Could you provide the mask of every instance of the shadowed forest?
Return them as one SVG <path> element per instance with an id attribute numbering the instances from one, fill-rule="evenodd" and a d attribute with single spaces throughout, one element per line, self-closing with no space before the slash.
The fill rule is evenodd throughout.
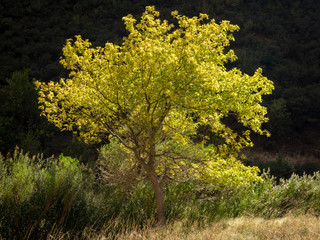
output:
<path id="1" fill-rule="evenodd" d="M 196 1 L 109 1 L 28 1 L 3 1 L 0 5 L 1 20 L 0 27 L 1 31 L 0 82 L 1 86 L 0 131 L 1 152 L 5 154 L 17 145 L 29 152 L 34 153 L 42 152 L 49 156 L 54 153 L 65 152 L 69 154 L 81 155 L 88 151 L 87 147 L 75 142 L 72 143 L 68 134 L 61 136 L 61 134 L 40 117 L 37 105 L 37 95 L 32 83 L 33 78 L 42 81 L 56 80 L 67 75 L 58 61 L 66 40 L 78 34 L 91 41 L 96 46 L 101 46 L 108 42 L 119 43 L 127 33 L 122 22 L 122 17 L 131 13 L 137 18 L 146 5 L 155 5 L 164 19 L 170 19 L 170 12 L 176 10 L 190 17 L 202 13 L 206 13 L 217 21 L 228 20 L 233 24 L 238 24 L 241 30 L 235 33 L 235 41 L 231 47 L 239 58 L 234 64 L 244 72 L 251 74 L 260 66 L 266 76 L 275 83 L 275 92 L 264 100 L 270 120 L 266 127 L 272 134 L 271 138 L 256 143 L 268 150 L 299 151 L 303 153 L 319 154 L 319 145 L 320 91 L 319 78 L 320 74 L 319 61 L 319 2 L 314 0 L 288 1 L 248 1 L 234 0 Z"/>
<path id="2" fill-rule="evenodd" d="M 106 42 L 121 44 L 123 37 L 128 35 L 121 17 L 131 14 L 138 20 L 147 5 L 154 5 L 163 19 L 172 19 L 169 14 L 175 10 L 189 17 L 205 13 L 218 22 L 226 19 L 241 29 L 234 33 L 235 40 L 230 46 L 238 57 L 237 61 L 226 64 L 227 68 L 237 67 L 243 72 L 251 75 L 261 66 L 264 75 L 274 83 L 275 89 L 271 95 L 263 97 L 263 105 L 267 107 L 269 121 L 262 126 L 271 133 L 271 137 L 252 135 L 254 148 L 242 150 L 246 158 L 242 160 L 245 165 L 259 167 L 264 182 L 238 188 L 215 189 L 191 181 L 168 183 L 165 188 L 168 223 L 178 222 L 177 239 L 184 239 L 182 232 L 189 227 L 207 229 L 207 223 L 230 218 L 245 216 L 268 218 L 282 217 L 288 214 L 309 214 L 319 216 L 320 210 L 319 196 L 320 141 L 320 2 L 316 0 L 247 0 L 202 0 L 198 1 L 164 0 L 145 1 L 141 0 L 85 0 L 81 1 L 67 0 L 0 0 L 0 185 L 2 189 L 0 193 L 0 239 L 45 239 L 51 236 L 57 239 L 96 239 L 102 235 L 108 238 L 152 239 L 161 237 L 150 232 L 143 238 L 140 231 L 147 229 L 155 223 L 154 208 L 154 198 L 149 184 L 144 181 L 138 182 L 121 164 L 122 153 L 107 147 L 107 140 L 98 144 L 85 144 L 69 131 L 62 132 L 41 115 L 38 106 L 38 94 L 34 84 L 36 80 L 43 82 L 57 81 L 68 76 L 68 71 L 59 63 L 66 40 L 78 35 L 90 40 L 93 47 L 104 46 Z M 103 160 L 114 159 L 114 164 L 101 167 Z M 110 173 L 121 176 L 122 181 L 112 181 Z"/>

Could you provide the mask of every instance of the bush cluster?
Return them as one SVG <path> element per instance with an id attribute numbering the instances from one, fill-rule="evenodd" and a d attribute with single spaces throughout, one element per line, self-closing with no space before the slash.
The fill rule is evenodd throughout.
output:
<path id="1" fill-rule="evenodd" d="M 320 167 L 312 156 L 309 156 L 305 159 L 301 159 L 298 163 L 294 164 L 290 161 L 288 157 L 279 152 L 277 156 L 271 157 L 270 156 L 265 159 L 259 158 L 261 157 L 255 158 L 250 157 L 244 160 L 244 164 L 250 166 L 256 166 L 262 170 L 269 171 L 270 175 L 275 177 L 278 182 L 281 178 L 285 179 L 289 179 L 294 173 L 300 176 L 302 176 L 306 174 L 311 175 L 316 172 L 320 171 Z"/>
<path id="2" fill-rule="evenodd" d="M 0 237 L 7 239 L 42 239 L 54 228 L 81 230 L 88 225 L 92 225 L 102 217 L 100 213 L 105 207 L 101 197 L 95 191 L 93 178 L 82 169 L 77 160 L 70 157 L 66 157 L 62 155 L 58 158 L 42 159 L 40 156 L 32 158 L 17 149 L 12 157 L 0 158 Z"/>
<path id="3" fill-rule="evenodd" d="M 256 216 L 266 218 L 282 217 L 288 214 L 301 214 L 310 213 L 318 215 L 320 212 L 320 173 L 317 172 L 312 175 L 307 175 L 299 176 L 294 174 L 288 179 L 280 179 L 278 183 L 275 178 L 266 173 L 263 174 L 264 182 L 247 186 L 240 187 L 236 189 L 226 189 L 218 194 L 213 201 L 215 201 L 213 205 L 206 203 L 208 210 L 207 218 L 214 220 L 225 218 L 243 216 Z"/>
<path id="4" fill-rule="evenodd" d="M 51 236 L 57 236 L 57 233 L 67 233 L 71 239 L 85 239 L 96 234 L 102 233 L 106 236 L 115 236 L 119 233 L 135 228 L 142 228 L 155 224 L 155 209 L 154 196 L 150 184 L 142 178 L 132 187 L 124 187 L 125 182 L 109 182 L 98 177 L 96 172 L 80 164 L 78 160 L 62 155 L 58 158 L 30 157 L 17 149 L 11 157 L 0 157 L 0 239 L 47 239 Z M 232 217 L 247 216 L 254 216 L 268 218 L 279 217 L 289 214 L 302 214 L 307 213 L 320 214 L 320 173 L 316 172 L 312 175 L 299 176 L 294 174 L 287 180 L 282 179 L 278 181 L 266 173 L 262 174 L 264 182 L 239 187 L 225 188 L 218 191 L 194 181 L 176 182 L 165 183 L 166 211 L 169 223 L 181 220 L 188 225 L 195 223 L 199 224 Z"/>

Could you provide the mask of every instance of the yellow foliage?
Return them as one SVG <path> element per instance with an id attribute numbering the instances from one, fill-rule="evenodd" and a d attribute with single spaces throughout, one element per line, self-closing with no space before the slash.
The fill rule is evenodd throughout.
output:
<path id="1" fill-rule="evenodd" d="M 257 169 L 244 167 L 235 157 L 242 148 L 252 145 L 249 135 L 250 131 L 262 134 L 268 134 L 260 128 L 267 120 L 265 107 L 261 105 L 263 95 L 270 94 L 273 89 L 273 83 L 262 75 L 262 70 L 258 69 L 252 77 L 243 73 L 237 68 L 227 70 L 224 64 L 236 60 L 236 56 L 232 50 L 225 50 L 234 39 L 232 33 L 240 28 L 223 20 L 219 25 L 205 14 L 190 18 L 180 15 L 175 11 L 171 14 L 178 22 L 177 27 L 159 19 L 159 12 L 149 5 L 138 23 L 130 14 L 123 19 L 129 34 L 123 41 L 122 46 L 107 42 L 104 47 L 92 48 L 90 42 L 77 35 L 75 40 L 69 39 L 63 49 L 62 65 L 70 71 L 69 79 L 60 79 L 60 82 L 36 83 L 39 93 L 39 102 L 42 113 L 50 121 L 63 130 L 76 131 L 86 142 L 99 141 L 108 133 L 119 140 L 121 144 L 132 151 L 137 160 L 147 164 L 154 160 L 160 174 L 174 172 L 178 165 L 174 158 L 161 157 L 170 150 L 182 150 L 172 145 L 192 146 L 193 151 L 204 151 L 205 137 L 200 144 L 195 144 L 192 140 L 197 133 L 200 126 L 208 126 L 212 132 L 225 140 L 221 146 L 210 148 L 211 154 L 198 155 L 197 161 L 192 164 L 182 152 L 178 162 L 186 167 L 201 170 L 198 176 L 208 181 L 226 182 L 234 185 L 234 182 L 257 180 Z M 248 130 L 238 134 L 223 123 L 222 119 L 232 115 Z M 175 143 L 167 145 L 159 153 L 160 146 L 164 141 Z"/>

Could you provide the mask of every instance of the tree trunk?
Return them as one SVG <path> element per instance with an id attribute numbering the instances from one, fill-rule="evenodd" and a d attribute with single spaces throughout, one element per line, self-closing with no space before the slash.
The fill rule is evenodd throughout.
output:
<path id="1" fill-rule="evenodd" d="M 147 173 L 148 177 L 151 182 L 155 194 L 156 204 L 157 222 L 158 225 L 162 225 L 161 226 L 166 224 L 165 208 L 164 199 L 164 193 L 161 185 L 159 181 L 157 176 L 156 176 L 155 172 L 150 169 L 147 170 L 149 170 Z"/>
<path id="2" fill-rule="evenodd" d="M 152 185 L 152 187 L 154 191 L 156 202 L 157 225 L 165 225 L 166 223 L 165 209 L 164 198 L 164 192 L 157 176 L 155 172 L 154 164 L 155 160 L 155 145 L 151 144 L 148 163 L 145 162 L 141 157 L 138 152 L 139 151 L 134 151 L 136 157 L 138 161 L 146 172 L 149 179 Z"/>

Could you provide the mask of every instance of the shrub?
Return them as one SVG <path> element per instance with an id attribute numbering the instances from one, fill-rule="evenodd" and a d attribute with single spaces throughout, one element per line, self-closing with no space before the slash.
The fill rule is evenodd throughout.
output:
<path id="1" fill-rule="evenodd" d="M 272 158 L 264 160 L 257 158 L 251 159 L 247 159 L 245 160 L 245 164 L 251 166 L 257 166 L 259 169 L 267 171 L 278 180 L 282 178 L 287 179 L 291 177 L 292 173 L 294 173 L 295 169 L 293 165 L 289 162 L 283 154 L 279 153 L 275 158 Z"/>
<path id="2" fill-rule="evenodd" d="M 94 182 L 92 176 L 85 174 L 82 168 L 77 160 L 72 158 L 61 155 L 58 159 L 43 159 L 39 156 L 30 158 L 27 154 L 23 154 L 23 151 L 16 150 L 12 157 L 4 158 L 0 157 L 0 229 L 1 237 L 9 239 L 22 239 L 26 238 L 39 239 L 43 238 L 54 226 L 64 229 L 83 229 L 101 218 L 105 207 L 99 194 L 96 194 L 93 189 Z"/>
<path id="3" fill-rule="evenodd" d="M 149 182 L 141 176 L 140 180 L 135 183 L 135 187 L 124 188 L 125 182 L 120 182 L 97 179 L 92 170 L 79 164 L 78 160 L 61 155 L 58 159 L 54 158 L 30 157 L 17 149 L 12 157 L 0 157 L 0 239 L 45 239 L 55 234 L 61 236 L 67 233 L 70 238 L 80 239 L 103 232 L 104 236 L 113 236 L 134 229 L 143 229 L 155 223 L 155 212 L 154 195 Z M 191 180 L 187 180 L 183 182 L 163 182 L 166 193 L 165 201 L 167 206 L 166 212 L 169 222 L 181 221 L 188 226 L 194 224 L 202 225 L 203 223 L 247 215 L 267 218 L 283 216 L 289 213 L 299 214 L 309 212 L 320 215 L 320 172 L 310 175 L 299 176 L 294 174 L 287 180 L 282 179 L 278 180 L 266 173 L 262 174 L 263 182 L 214 190 L 204 184 Z"/>
<path id="4" fill-rule="evenodd" d="M 280 179 L 278 185 L 275 178 L 271 178 L 267 173 L 263 175 L 264 179 L 264 183 L 254 184 L 247 186 L 238 188 L 231 191 L 226 191 L 222 192 L 215 204 L 217 205 L 216 209 L 218 209 L 216 217 L 236 217 L 242 215 L 253 215 L 266 218 L 275 217 L 281 217 L 289 213 L 298 213 L 296 214 L 311 212 L 318 214 L 320 213 L 320 173 L 318 172 L 313 175 L 308 175 L 300 176 L 293 174 L 288 180 Z"/>

